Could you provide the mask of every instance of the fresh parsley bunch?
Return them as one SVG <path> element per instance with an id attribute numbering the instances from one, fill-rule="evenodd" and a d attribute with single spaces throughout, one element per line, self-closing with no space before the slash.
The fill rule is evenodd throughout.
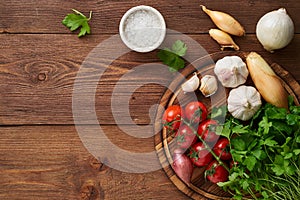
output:
<path id="1" fill-rule="evenodd" d="M 254 199 L 299 199 L 300 195 L 300 106 L 296 106 L 293 102 L 293 98 L 289 96 L 289 111 L 283 108 L 279 108 L 267 103 L 259 110 L 249 123 L 246 124 L 230 116 L 226 120 L 223 127 L 219 133 L 229 139 L 231 144 L 231 152 L 233 159 L 237 164 L 230 169 L 229 181 L 217 184 L 234 195 L 234 199 L 244 199 L 246 194 Z"/>

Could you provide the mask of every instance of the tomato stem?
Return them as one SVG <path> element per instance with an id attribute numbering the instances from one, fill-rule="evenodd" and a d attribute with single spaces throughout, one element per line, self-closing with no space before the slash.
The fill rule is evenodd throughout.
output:
<path id="1" fill-rule="evenodd" d="M 192 123 L 190 123 L 183 118 L 181 118 L 182 122 L 185 124 L 192 130 L 193 134 L 195 134 L 200 140 L 213 156 L 218 162 L 221 166 L 222 166 L 229 172 L 230 169 L 228 167 L 220 158 L 220 157 L 215 154 L 208 144 L 207 144 L 193 127 L 191 124 Z"/>

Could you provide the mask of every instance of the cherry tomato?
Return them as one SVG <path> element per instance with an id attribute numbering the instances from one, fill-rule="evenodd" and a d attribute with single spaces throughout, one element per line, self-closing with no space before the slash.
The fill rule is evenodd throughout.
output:
<path id="1" fill-rule="evenodd" d="M 197 137 L 192 131 L 190 127 L 186 125 L 181 125 L 179 129 L 175 135 L 176 142 L 179 147 L 185 149 L 189 148 L 192 145 L 197 142 Z"/>
<path id="2" fill-rule="evenodd" d="M 207 108 L 206 107 L 203 103 L 198 101 L 193 101 L 195 102 L 191 102 L 185 106 L 185 117 L 192 123 L 197 123 L 197 124 L 202 121 L 206 119 L 208 114 Z"/>
<path id="3" fill-rule="evenodd" d="M 207 119 L 200 124 L 198 128 L 198 133 L 201 137 L 201 138 L 207 142 L 211 143 L 215 142 L 219 139 L 219 135 L 218 135 L 215 133 L 217 125 L 218 127 L 218 122 L 214 120 L 210 119 Z"/>
<path id="4" fill-rule="evenodd" d="M 190 157 L 193 164 L 198 167 L 202 167 L 208 165 L 213 159 L 213 157 L 209 150 L 205 146 L 202 142 L 195 143 L 197 144 L 192 145 L 191 149 L 189 153 L 189 157 Z"/>
<path id="5" fill-rule="evenodd" d="M 230 151 L 230 147 L 229 140 L 226 138 L 220 138 L 215 145 L 213 149 L 214 153 L 223 160 L 230 160 L 232 157 Z"/>
<path id="6" fill-rule="evenodd" d="M 183 114 L 181 107 L 178 105 L 171 105 L 173 106 L 169 106 L 165 111 L 163 117 L 163 121 L 164 125 L 167 129 L 176 131 L 180 127 L 182 114 Z"/>
<path id="7" fill-rule="evenodd" d="M 213 183 L 224 182 L 228 180 L 229 173 L 223 166 L 218 163 L 218 161 L 214 160 L 206 167 L 205 176 L 207 179 Z"/>

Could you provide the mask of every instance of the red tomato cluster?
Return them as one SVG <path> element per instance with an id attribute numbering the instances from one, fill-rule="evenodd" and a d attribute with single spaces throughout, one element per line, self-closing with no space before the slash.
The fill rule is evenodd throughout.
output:
<path id="1" fill-rule="evenodd" d="M 211 152 L 213 151 L 215 155 L 227 164 L 229 164 L 232 160 L 230 152 L 230 147 L 229 140 L 216 134 L 216 129 L 219 125 L 218 121 L 208 118 L 208 111 L 205 105 L 202 102 L 196 101 L 188 103 L 185 107 L 181 107 L 178 105 L 173 105 L 167 108 L 163 116 L 163 120 L 165 127 L 170 133 L 174 133 L 175 140 L 178 148 L 187 153 L 184 153 L 191 159 L 186 159 L 185 162 L 191 162 L 194 167 L 206 167 L 205 175 L 207 179 L 214 183 L 227 181 L 229 174 L 228 170 L 215 159 Z"/>

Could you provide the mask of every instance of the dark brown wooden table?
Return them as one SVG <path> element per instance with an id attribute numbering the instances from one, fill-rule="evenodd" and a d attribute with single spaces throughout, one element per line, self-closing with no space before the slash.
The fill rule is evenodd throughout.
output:
<path id="1" fill-rule="evenodd" d="M 290 72 L 299 83 L 300 79 L 300 2 L 295 0 L 277 1 L 270 0 L 262 1 L 255 0 L 223 1 L 181 1 L 177 0 L 155 1 L 146 0 L 140 1 L 104 1 L 100 0 L 80 1 L 39 0 L 21 1 L 14 0 L 8 1 L 1 0 L 0 5 L 0 176 L 0 200 L 27 199 L 137 199 L 188 199 L 169 180 L 162 169 L 146 173 L 130 173 L 115 169 L 99 162 L 84 146 L 74 124 L 72 105 L 73 88 L 77 73 L 88 54 L 101 42 L 118 33 L 118 24 L 123 14 L 131 7 L 143 4 L 155 7 L 163 14 L 168 28 L 185 34 L 197 41 L 209 54 L 220 51 L 219 45 L 208 36 L 208 29 L 215 27 L 209 18 L 200 9 L 199 5 L 203 4 L 212 9 L 225 11 L 236 17 L 246 29 L 247 36 L 235 39 L 242 51 L 256 51 L 268 60 L 277 63 Z M 133 137 L 121 130 L 113 118 L 111 108 L 112 91 L 117 83 L 126 88 L 144 80 L 146 76 L 131 80 L 118 80 L 136 66 L 147 63 L 159 62 L 156 51 L 144 54 L 130 52 L 117 58 L 107 69 L 99 82 L 94 82 L 97 86 L 95 108 L 100 124 L 108 138 L 118 147 L 133 152 L 141 153 L 154 151 L 154 137 L 145 138 Z M 264 13 L 284 6 L 295 23 L 295 35 L 291 43 L 287 47 L 272 54 L 264 50 L 257 40 L 255 34 L 255 24 Z M 148 84 L 139 88 L 133 93 L 122 92 L 118 94 L 130 99 L 129 104 L 131 118 L 139 125 L 148 125 L 150 132 L 152 127 L 149 117 L 149 109 L 152 105 L 157 104 L 166 88 L 157 84 Z M 76 32 L 72 33 L 60 23 L 73 7 L 87 15 L 93 10 L 91 25 L 92 34 L 79 39 Z M 80 126 L 90 127 L 99 125 L 86 123 L 84 119 Z M 128 131 L 134 125 L 124 123 Z M 122 113 L 118 114 L 122 119 Z"/>

